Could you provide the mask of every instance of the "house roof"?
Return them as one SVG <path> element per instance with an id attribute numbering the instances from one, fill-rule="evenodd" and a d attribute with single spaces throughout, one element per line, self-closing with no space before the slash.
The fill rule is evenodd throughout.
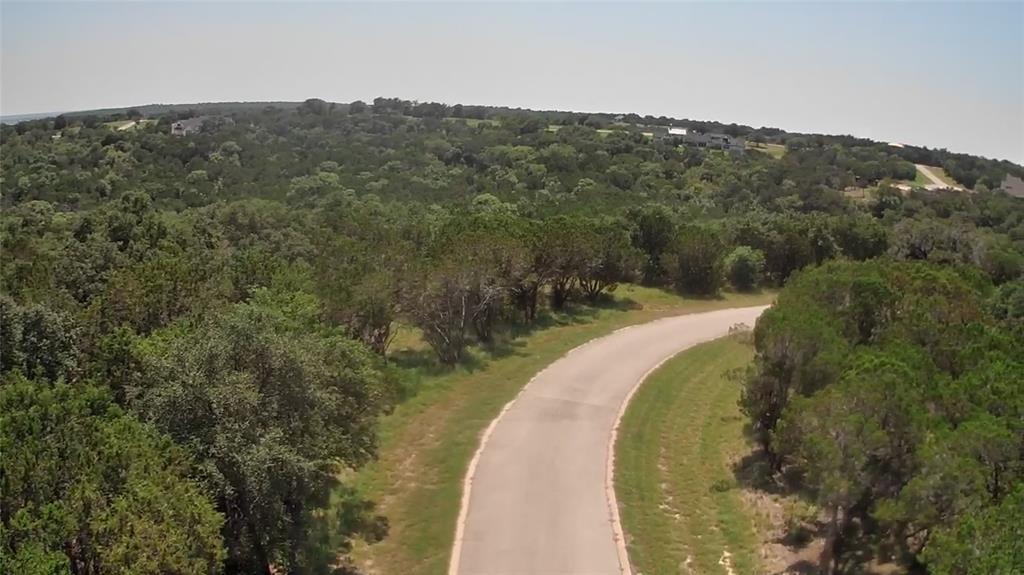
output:
<path id="1" fill-rule="evenodd" d="M 179 126 L 184 129 L 188 129 L 197 128 L 201 127 L 206 120 L 208 116 L 200 116 L 178 121 L 174 123 L 174 126 Z"/>

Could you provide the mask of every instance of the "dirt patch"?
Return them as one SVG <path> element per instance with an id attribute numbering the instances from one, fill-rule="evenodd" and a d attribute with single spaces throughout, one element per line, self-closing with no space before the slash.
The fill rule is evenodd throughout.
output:
<path id="1" fill-rule="evenodd" d="M 787 511 L 787 498 L 755 489 L 746 488 L 741 491 L 743 499 L 754 509 L 761 538 L 761 557 L 763 566 L 767 572 L 776 575 L 813 573 L 817 571 L 817 563 L 824 546 L 824 539 L 812 537 L 808 539 L 794 537 L 789 528 L 791 512 Z"/>

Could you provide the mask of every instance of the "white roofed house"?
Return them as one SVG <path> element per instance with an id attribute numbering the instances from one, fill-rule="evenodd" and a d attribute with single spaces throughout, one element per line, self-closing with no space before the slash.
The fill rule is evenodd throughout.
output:
<path id="1" fill-rule="evenodd" d="M 677 139 L 681 140 L 683 144 L 715 149 L 725 150 L 734 153 L 741 154 L 745 152 L 745 140 L 739 137 L 735 137 L 720 133 L 708 133 L 698 132 L 687 128 L 675 127 L 669 127 L 664 137 Z"/>

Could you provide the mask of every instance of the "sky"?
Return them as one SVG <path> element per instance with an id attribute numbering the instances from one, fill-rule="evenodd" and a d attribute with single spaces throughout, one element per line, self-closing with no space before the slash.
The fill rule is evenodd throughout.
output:
<path id="1" fill-rule="evenodd" d="M 324 99 L 341 102 L 385 96 L 414 100 L 597 112 L 634 113 L 775 127 L 792 131 L 851 135 L 953 150 L 1024 163 L 1024 1 L 997 3 L 769 3 L 349 3 L 245 2 L 22 3 L 0 0 L 0 114 L 9 115 L 163 103 Z"/>

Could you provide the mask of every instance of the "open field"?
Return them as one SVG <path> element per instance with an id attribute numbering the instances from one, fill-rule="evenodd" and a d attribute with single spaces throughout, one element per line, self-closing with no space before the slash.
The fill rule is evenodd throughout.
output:
<path id="1" fill-rule="evenodd" d="M 624 326 L 677 314 L 770 303 L 773 293 L 745 295 L 727 294 L 720 299 L 701 300 L 689 299 L 659 290 L 627 285 L 616 291 L 614 303 L 599 308 L 579 306 L 572 314 L 556 314 L 539 320 L 539 328 L 514 340 L 501 342 L 489 350 L 475 349 L 469 362 L 452 371 L 438 371 L 426 359 L 428 350 L 411 351 L 419 346 L 411 334 L 399 335 L 409 352 L 396 351 L 394 362 L 416 379 L 416 394 L 382 421 L 380 458 L 359 472 L 355 479 L 361 493 L 380 504 L 379 511 L 389 518 L 390 534 L 383 542 L 370 546 L 359 544 L 353 553 L 357 564 L 369 573 L 397 574 L 444 573 L 449 559 L 460 502 L 463 477 L 483 429 L 537 372 L 576 346 Z"/>
<path id="2" fill-rule="evenodd" d="M 103 125 L 117 131 L 123 131 L 133 129 L 137 127 L 156 123 L 156 120 L 152 119 L 142 119 L 140 120 L 121 120 L 103 123 Z"/>
<path id="3" fill-rule="evenodd" d="M 594 130 L 599 134 L 606 135 L 610 134 L 616 131 L 626 131 L 619 129 L 620 130 L 605 128 L 598 128 Z M 547 131 L 556 133 L 565 126 L 560 125 L 552 124 L 546 127 Z"/>
<path id="4" fill-rule="evenodd" d="M 948 185 L 955 187 L 959 187 L 959 185 L 943 168 L 937 167 L 932 167 L 931 170 L 938 178 Z"/>
<path id="5" fill-rule="evenodd" d="M 922 190 L 933 183 L 919 170 L 915 172 L 915 178 L 912 180 L 900 180 L 894 179 L 890 180 L 886 180 L 882 183 L 887 183 L 892 186 L 899 188 L 903 193 L 907 193 L 912 190 Z M 849 195 L 845 190 L 843 194 Z"/>
<path id="6" fill-rule="evenodd" d="M 908 186 L 915 189 L 923 190 L 931 186 L 938 185 L 922 171 L 921 166 L 917 166 L 914 180 L 892 180 L 891 183 L 896 186 Z M 962 189 L 942 168 L 930 166 L 923 166 L 927 169 L 946 186 L 955 189 Z"/>
<path id="7" fill-rule="evenodd" d="M 112 129 L 119 130 L 124 128 L 135 124 L 135 120 L 120 120 L 116 121 L 106 122 L 103 125 Z"/>
<path id="8" fill-rule="evenodd" d="M 725 373 L 747 365 L 753 356 L 753 347 L 740 341 L 743 336 L 732 336 L 687 349 L 652 374 L 633 397 L 620 426 L 616 452 L 615 484 L 631 563 L 635 573 L 724 573 L 760 574 L 759 555 L 760 541 L 754 522 L 754 513 L 741 496 L 732 472 L 732 463 L 750 450 L 743 433 L 744 420 L 737 405 L 741 385 Z"/>
<path id="9" fill-rule="evenodd" d="M 622 128 L 596 128 L 595 132 L 604 136 L 606 136 L 615 132 L 629 132 L 630 130 Z M 552 125 L 547 126 L 546 130 L 550 132 L 557 132 L 564 126 L 560 125 L 556 125 L 552 124 Z M 641 132 L 642 135 L 647 138 L 653 138 L 654 136 L 652 132 Z"/>
<path id="10" fill-rule="evenodd" d="M 759 144 L 748 142 L 747 147 L 748 150 L 754 150 L 765 153 L 777 159 L 782 158 L 786 152 L 786 148 L 784 145 L 771 143 Z"/>

